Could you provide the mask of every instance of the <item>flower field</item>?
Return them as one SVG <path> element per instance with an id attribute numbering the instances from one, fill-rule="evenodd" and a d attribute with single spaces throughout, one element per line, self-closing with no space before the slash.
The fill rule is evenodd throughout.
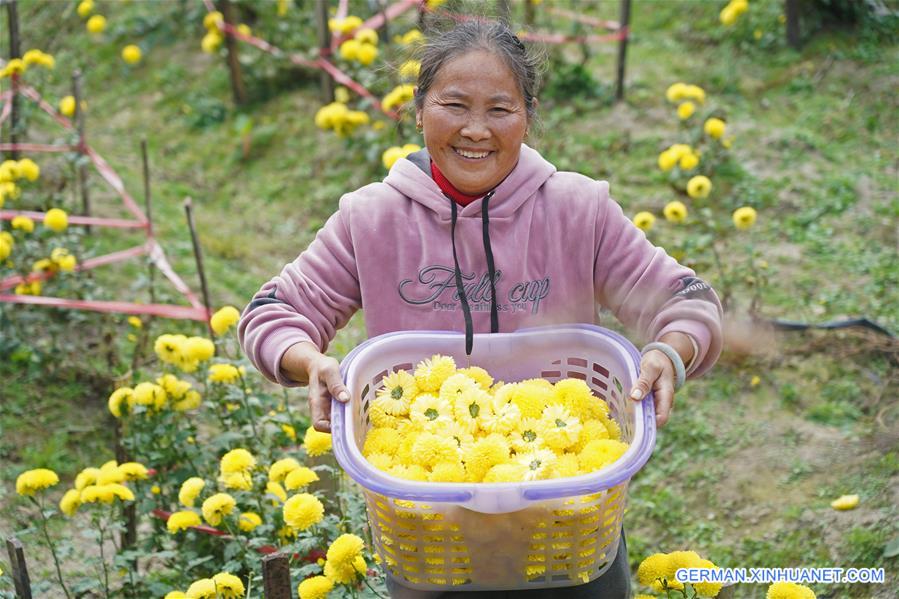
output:
<path id="1" fill-rule="evenodd" d="M 183 201 L 190 198 L 214 316 L 207 322 L 0 302 L 0 535 L 22 541 L 35 597 L 262 597 L 264 558 L 279 551 L 288 557 L 292 597 L 386 597 L 385 569 L 367 522 L 365 498 L 333 459 L 331 437 L 310 429 L 305 391 L 268 384 L 241 353 L 234 330 L 240 311 L 260 285 L 311 242 L 344 193 L 384 177 L 394 162 L 425 145 L 408 109 L 419 65 L 412 54 L 427 31 L 413 9 L 377 29 L 359 26 L 373 14 L 367 2 L 350 0 L 347 14 L 329 13 L 333 66 L 362 87 L 338 83 L 332 99 L 322 97 L 320 71 L 298 64 L 318 55 L 312 2 L 231 0 L 245 102 L 238 105 L 229 72 L 226 18 L 202 1 L 18 0 L 21 60 L 0 51 L 0 95 L 11 89 L 13 76 L 40 92 L 57 117 L 85 118 L 85 136 L 142 206 L 145 194 L 141 139 L 147 139 L 153 234 L 189 288 L 201 289 Z M 803 2 L 802 48 L 787 45 L 783 1 L 641 2 L 631 3 L 624 102 L 614 102 L 616 43 L 546 45 L 547 67 L 535 126 L 527 142 L 559 168 L 610 181 L 611 194 L 648 238 L 711 283 L 726 306 L 726 348 L 716 368 L 678 393 L 669 423 L 659 431 L 653 456 L 630 483 L 624 520 L 634 592 L 644 597 L 888 598 L 899 584 L 899 200 L 897 16 L 878 2 Z M 185 302 L 145 257 L 85 269 L 104 256 L 143 241 L 143 231 L 80 225 L 85 192 L 97 217 L 125 218 L 120 198 L 77 149 L 78 132 L 57 127 L 52 115 L 23 100 L 18 107 L 18 143 L 70 145 L 61 152 L 0 151 L 0 210 L 18 213 L 0 220 L 0 281 L 16 279 L 0 296 L 159 304 Z M 371 420 L 382 419 L 363 451 L 378 468 L 411 480 L 470 480 L 469 464 L 481 463 L 478 481 L 531 480 L 600 469 L 625 451 L 606 415 L 544 404 L 524 418 L 528 396 L 485 383 L 477 369 L 460 368 L 454 379 L 469 405 L 441 397 L 440 386 L 416 385 L 417 372 L 390 375 Z M 884 567 L 884 584 L 687 585 L 673 579 L 677 567 Z M 618 2 L 579 3 L 545 0 L 533 3 L 534 23 L 526 26 L 524 3 L 511 2 L 514 26 L 575 36 L 601 32 L 563 12 L 574 7 L 588 19 L 618 20 Z M 485 435 L 472 437 L 465 465 L 443 459 L 457 450 L 426 425 L 431 418 Z M 366 338 L 361 312 L 339 334 L 328 352 L 339 360 Z M 0 550 L 0 597 L 15 597 L 12 560 Z M 485 11 L 481 2 L 428 2 L 431 11 Z M 393 429 L 419 422 L 425 432 L 402 443 Z M 601 324 L 640 341 L 603 311 Z M 866 318 L 859 327 L 806 326 Z M 0 143 L 11 139 L 9 119 L 0 126 Z M 562 394 L 582 391 L 573 383 L 556 383 Z M 81 69 L 79 107 L 71 79 Z M 281 55 L 245 41 L 263 39 Z M 531 433 L 550 442 L 531 448 Z"/>

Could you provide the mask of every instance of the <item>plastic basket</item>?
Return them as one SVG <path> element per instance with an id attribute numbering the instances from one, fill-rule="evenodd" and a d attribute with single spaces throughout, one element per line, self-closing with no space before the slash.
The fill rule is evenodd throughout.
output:
<path id="1" fill-rule="evenodd" d="M 596 579 L 609 568 L 618 548 L 628 482 L 650 457 L 656 437 L 651 395 L 637 403 L 626 397 L 637 377 L 640 354 L 630 342 L 612 331 L 589 325 L 565 325 L 522 330 L 513 333 L 476 334 L 470 364 L 486 368 L 497 380 L 512 381 L 541 377 L 553 381 L 570 377 L 583 379 L 598 396 L 606 400 L 629 448 L 617 462 L 601 470 L 577 477 L 514 483 L 426 483 L 395 478 L 369 464 L 360 451 L 370 424 L 368 409 L 385 374 L 400 369 L 412 370 L 417 362 L 434 354 L 451 355 L 460 367 L 469 363 L 464 353 L 464 334 L 422 331 L 390 333 L 373 338 L 356 347 L 340 366 L 352 399 L 346 404 L 334 402 L 332 409 L 333 449 L 339 464 L 363 488 L 373 543 L 388 576 L 403 586 L 421 590 L 507 590 L 572 586 Z"/>

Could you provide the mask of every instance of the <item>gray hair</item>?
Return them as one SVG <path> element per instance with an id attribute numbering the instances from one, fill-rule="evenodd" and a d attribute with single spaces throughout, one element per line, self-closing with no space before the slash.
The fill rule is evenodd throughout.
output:
<path id="1" fill-rule="evenodd" d="M 479 19 L 460 22 L 451 29 L 441 33 L 435 33 L 428 36 L 428 40 L 419 52 L 421 65 L 414 99 L 416 109 L 420 110 L 423 106 L 425 98 L 439 71 L 450 60 L 474 50 L 486 50 L 500 57 L 509 68 L 517 82 L 525 102 L 527 118 L 532 122 L 536 116 L 536 95 L 540 82 L 540 71 L 543 65 L 542 58 L 527 49 L 515 34 L 504 24 L 498 21 L 490 21 Z"/>

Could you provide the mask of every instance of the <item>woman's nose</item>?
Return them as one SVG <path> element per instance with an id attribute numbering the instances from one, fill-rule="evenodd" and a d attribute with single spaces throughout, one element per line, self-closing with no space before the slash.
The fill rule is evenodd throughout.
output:
<path id="1" fill-rule="evenodd" d="M 491 136 L 490 131 L 483 119 L 473 117 L 467 122 L 460 132 L 462 136 L 475 142 L 487 139 Z"/>

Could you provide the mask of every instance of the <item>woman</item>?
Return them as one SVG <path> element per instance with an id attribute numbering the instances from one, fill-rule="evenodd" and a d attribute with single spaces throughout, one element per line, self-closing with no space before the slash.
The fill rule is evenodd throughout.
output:
<path id="1" fill-rule="evenodd" d="M 265 376 L 285 386 L 308 384 L 313 426 L 328 432 L 331 396 L 348 401 L 336 360 L 323 354 L 332 338 L 358 308 L 364 308 L 369 337 L 400 329 L 465 330 L 469 350 L 472 332 L 504 332 L 530 326 L 579 322 L 596 323 L 598 303 L 652 342 L 643 351 L 640 377 L 630 396 L 637 401 L 653 390 L 659 427 L 669 419 L 676 385 L 709 369 L 719 356 L 722 340 L 720 303 L 710 287 L 649 242 L 608 195 L 608 185 L 574 173 L 560 172 L 523 142 L 535 117 L 539 66 L 520 41 L 503 24 L 468 21 L 430 41 L 423 51 L 415 102 L 417 127 L 423 132 L 426 149 L 398 161 L 383 182 L 370 184 L 341 198 L 339 208 L 306 251 L 263 286 L 243 313 L 238 332 L 246 353 Z M 587 585 L 543 591 L 514 591 L 514 596 L 629 598 L 629 571 L 624 543 L 620 543 L 615 563 L 607 573 Z M 434 596 L 390 584 L 393 597 Z"/>

